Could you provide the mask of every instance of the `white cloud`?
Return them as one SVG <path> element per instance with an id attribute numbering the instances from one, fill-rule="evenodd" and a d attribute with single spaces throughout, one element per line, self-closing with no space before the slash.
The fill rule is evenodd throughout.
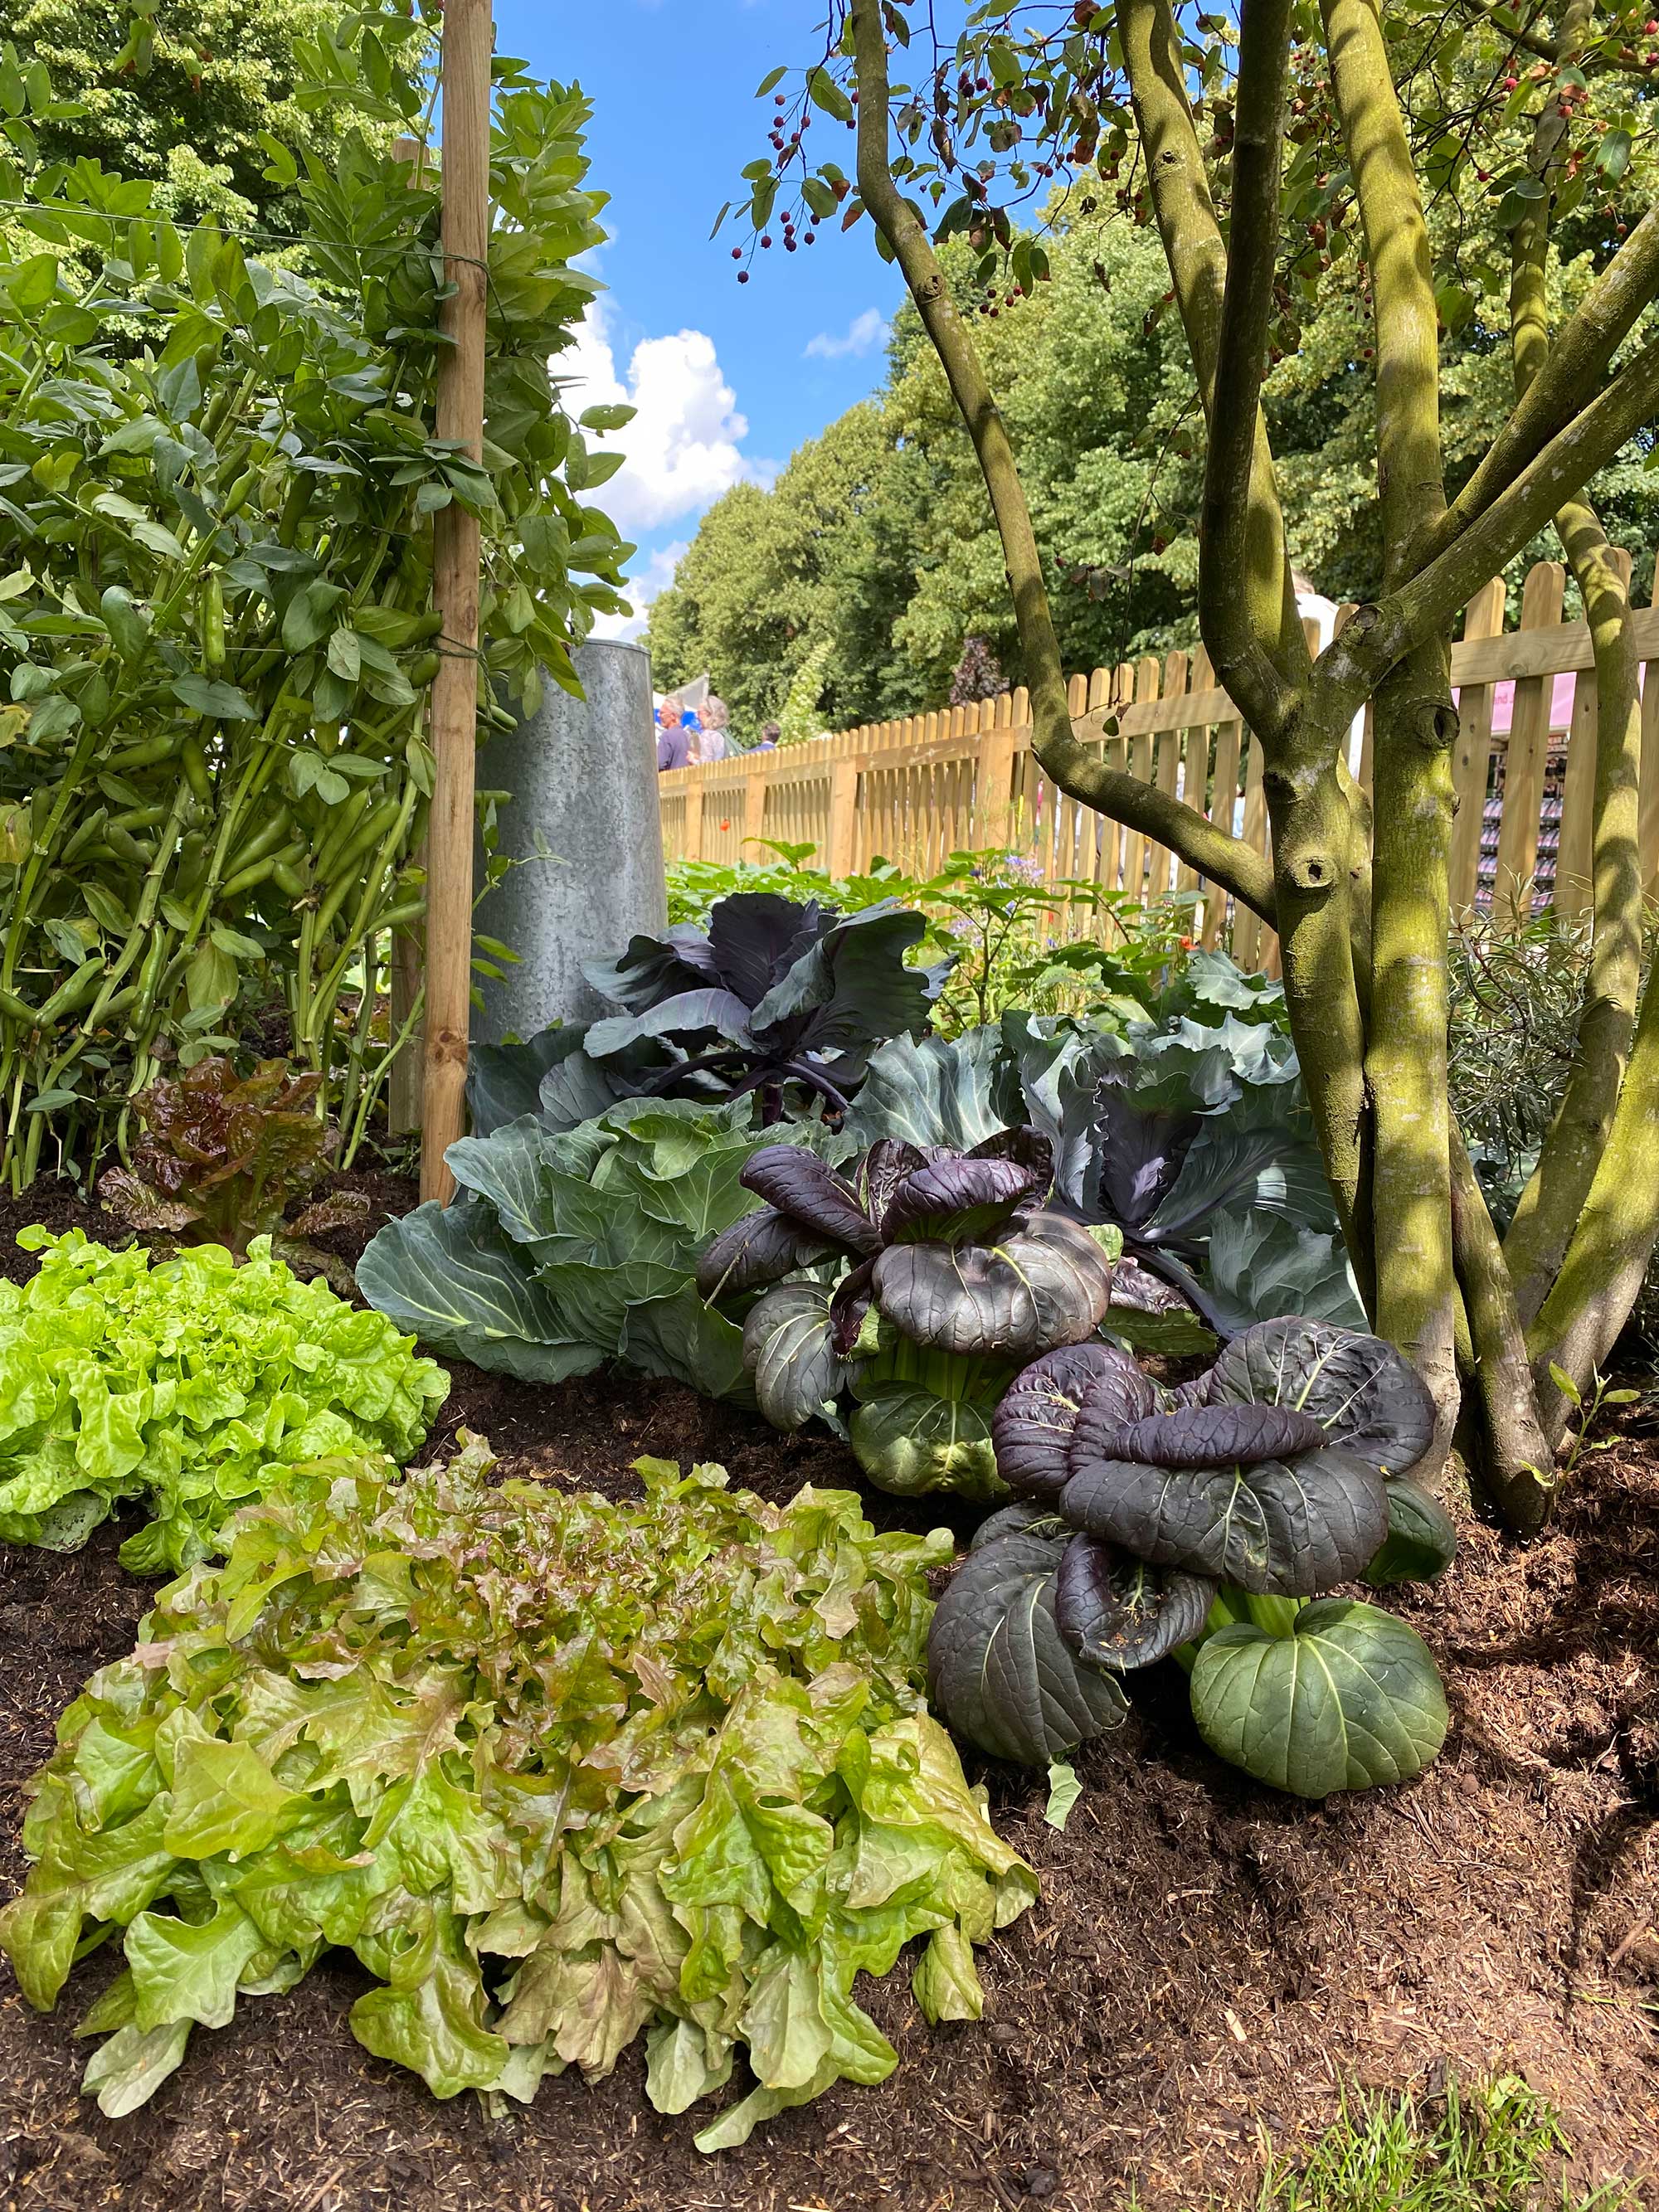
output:
<path id="1" fill-rule="evenodd" d="M 739 450 L 749 426 L 720 368 L 712 337 L 692 329 L 644 340 L 634 349 L 624 375 L 619 374 L 604 306 L 596 306 L 581 325 L 575 345 L 552 362 L 554 373 L 566 386 L 564 402 L 573 415 L 595 404 L 630 404 L 637 410 L 633 422 L 603 441 L 625 453 L 624 465 L 595 495 L 625 536 L 632 536 L 701 512 L 740 479 L 765 480 L 766 470 Z"/>
<path id="2" fill-rule="evenodd" d="M 596 617 L 592 635 L 599 638 L 629 641 L 642 635 L 647 624 L 647 610 L 659 592 L 672 583 L 678 563 L 689 549 L 687 541 L 677 541 L 651 554 L 642 567 L 627 581 L 626 594 L 634 610 L 632 616 L 601 615 Z"/>
<path id="3" fill-rule="evenodd" d="M 861 356 L 872 351 L 886 337 L 887 321 L 876 308 L 865 309 L 853 321 L 845 333 L 839 336 L 820 331 L 806 343 L 805 356 L 827 360 Z"/>

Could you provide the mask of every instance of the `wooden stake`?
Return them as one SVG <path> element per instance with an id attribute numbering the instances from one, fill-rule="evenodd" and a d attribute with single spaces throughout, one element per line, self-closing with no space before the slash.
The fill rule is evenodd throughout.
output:
<path id="1" fill-rule="evenodd" d="M 422 1106 L 422 1198 L 447 1203 L 456 1188 L 444 1153 L 464 1133 L 471 990 L 480 538 L 477 520 L 453 501 L 434 517 L 434 605 L 442 617 L 440 667 L 432 688 L 430 713 L 434 779 L 428 836 L 427 985 Z M 460 442 L 475 460 L 481 459 L 484 380 L 492 14 L 490 0 L 447 0 L 442 37 L 442 243 L 451 295 L 442 303 L 441 326 L 451 342 L 441 359 L 436 410 L 438 438 Z"/>

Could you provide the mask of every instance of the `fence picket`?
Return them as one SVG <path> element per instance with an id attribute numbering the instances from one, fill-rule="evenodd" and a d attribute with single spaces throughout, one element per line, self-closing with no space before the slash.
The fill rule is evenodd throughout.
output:
<path id="1" fill-rule="evenodd" d="M 1455 811 L 1449 879 L 1453 915 L 1462 917 L 1473 910 L 1477 898 L 1481 839 L 1492 763 L 1493 690 L 1490 683 L 1460 687 L 1458 702 L 1459 725 L 1453 757 Z M 1504 630 L 1507 596 L 1502 579 L 1493 579 L 1472 599 L 1466 611 L 1463 631 L 1465 641 L 1498 636 Z"/>
<path id="2" fill-rule="evenodd" d="M 866 870 L 878 854 L 926 872 L 965 847 L 1029 853 L 1052 883 L 1080 878 L 1139 903 L 1170 889 L 1203 895 L 1194 933 L 1207 948 L 1227 940 L 1229 901 L 1164 847 L 1072 799 L 1044 777 L 1032 751 L 1028 698 L 1023 690 L 981 703 L 866 725 L 805 747 L 738 757 L 664 775 L 659 783 L 665 849 L 672 856 L 719 861 L 756 856 L 745 842 L 757 836 L 813 844 L 833 874 Z M 1526 578 L 1519 629 L 1505 632 L 1503 584 L 1496 580 L 1472 599 L 1450 659 L 1461 720 L 1451 765 L 1456 804 L 1449 868 L 1454 910 L 1467 915 L 1485 895 L 1481 836 L 1495 758 L 1501 761 L 1495 902 L 1512 913 L 1537 868 L 1556 675 L 1577 676 L 1567 749 L 1555 904 L 1565 921 L 1583 913 L 1590 898 L 1595 743 L 1592 655 L 1583 623 L 1562 622 L 1565 572 L 1547 562 Z M 1081 726 L 1078 734 L 1094 757 L 1182 800 L 1261 853 L 1270 849 L 1261 751 L 1226 701 L 1201 647 L 1071 678 L 1066 696 L 1074 720 L 1127 710 L 1127 732 Z M 1659 898 L 1659 588 L 1633 619 L 1643 675 L 1639 837 L 1644 886 Z M 1234 950 L 1245 961 L 1276 966 L 1277 942 L 1251 916 L 1233 916 Z M 1492 732 L 1495 685 L 1515 683 L 1510 731 Z M 1369 794 L 1373 738 L 1368 709 L 1358 780 Z M 1066 930 L 1085 927 L 1075 903 L 1055 910 Z"/>
<path id="3" fill-rule="evenodd" d="M 1524 675 L 1516 680 L 1506 756 L 1494 896 L 1495 905 L 1514 920 L 1524 921 L 1530 913 L 1537 854 L 1544 768 L 1551 717 L 1553 677 L 1540 673 Z M 1559 563 L 1547 562 L 1536 565 L 1528 576 L 1522 591 L 1522 629 L 1536 629 L 1560 622 L 1565 590 L 1565 570 Z"/>

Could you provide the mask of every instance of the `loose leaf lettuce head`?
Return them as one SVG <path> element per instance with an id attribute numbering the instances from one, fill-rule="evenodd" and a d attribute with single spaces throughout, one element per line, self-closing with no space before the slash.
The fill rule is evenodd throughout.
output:
<path id="1" fill-rule="evenodd" d="M 153 1517 L 122 1547 L 123 1562 L 143 1573 L 179 1569 L 214 1547 L 232 1514 L 285 1479 L 289 1467 L 327 1454 L 369 1449 L 402 1463 L 416 1453 L 448 1389 L 448 1378 L 382 1315 L 347 1306 L 322 1281 L 301 1282 L 258 1238 L 242 1265 L 221 1246 L 195 1247 L 159 1262 L 142 1245 L 113 1251 L 75 1231 L 58 1238 L 31 1228 L 18 1241 L 43 1255 L 38 1273 L 22 1285 L 0 1281 L 0 1540 L 75 1550 L 120 1499 L 142 1498 Z"/>
<path id="2" fill-rule="evenodd" d="M 295 1472 L 289 1490 L 243 1516 L 223 1567 L 200 1566 L 162 1594 L 131 1656 L 100 1669 L 60 1723 L 58 1752 L 35 1781 L 24 1836 L 32 1870 L 0 1933 L 28 2001 L 50 2008 L 88 1942 L 118 1942 L 127 1966 L 82 2025 L 103 2036 L 85 2082 L 111 2114 L 140 2104 L 182 2059 L 191 2027 L 223 2026 L 243 1999 L 293 1985 L 330 1944 L 350 1948 L 374 1980 L 350 2018 L 368 2049 L 418 2072 L 440 2098 L 471 2087 L 529 2100 L 542 2077 L 572 2065 L 599 2079 L 643 2030 L 652 2101 L 672 2113 L 720 2090 L 743 2055 L 758 2084 L 702 2133 L 705 2149 L 741 2142 L 757 2122 L 844 2079 L 879 2081 L 896 2055 L 852 1994 L 859 1972 L 887 1973 L 910 1938 L 926 1937 L 913 1985 L 927 2017 L 976 2018 L 982 2002 L 972 1953 L 1036 1895 L 1030 1869 L 1000 1842 L 921 1694 L 929 1567 L 949 1554 L 949 1537 L 878 1534 L 851 1495 L 805 1489 L 781 1510 L 728 1486 L 722 1470 L 640 1462 L 646 1494 L 631 1504 L 488 1480 L 488 1448 L 470 1444 L 451 1466 L 395 1480 L 384 1463 L 339 1459 Z"/>

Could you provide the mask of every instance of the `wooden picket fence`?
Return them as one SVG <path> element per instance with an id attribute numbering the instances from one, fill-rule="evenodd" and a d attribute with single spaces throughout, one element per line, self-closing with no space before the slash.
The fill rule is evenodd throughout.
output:
<path id="1" fill-rule="evenodd" d="M 879 855 L 925 876 L 957 850 L 1001 850 L 1036 860 L 1048 883 L 1081 879 L 1145 903 L 1178 892 L 1196 896 L 1193 935 L 1208 947 L 1227 941 L 1243 964 L 1278 970 L 1273 934 L 1164 848 L 1072 800 L 1043 775 L 1032 752 L 1027 693 L 1021 689 L 989 702 L 860 727 L 792 749 L 744 755 L 661 775 L 659 783 L 666 857 L 728 863 L 767 858 L 753 839 L 811 844 L 832 876 L 859 873 Z M 1587 627 L 1562 622 L 1565 569 L 1544 562 L 1526 577 L 1519 630 L 1506 632 L 1504 586 L 1495 579 L 1471 602 L 1450 661 L 1459 699 L 1451 896 L 1459 913 L 1493 905 L 1511 914 L 1552 902 L 1557 916 L 1576 921 L 1589 906 L 1597 687 Z M 1269 835 L 1261 752 L 1200 647 L 1072 678 L 1069 696 L 1077 738 L 1106 762 L 1184 799 L 1266 854 Z M 1644 666 L 1640 848 L 1650 890 L 1659 889 L 1659 606 L 1634 617 Z M 1493 732 L 1494 686 L 1515 684 L 1510 730 Z M 1368 710 L 1357 776 L 1370 794 L 1372 742 Z M 1553 714 L 1555 678 L 1574 676 L 1571 712 Z"/>

